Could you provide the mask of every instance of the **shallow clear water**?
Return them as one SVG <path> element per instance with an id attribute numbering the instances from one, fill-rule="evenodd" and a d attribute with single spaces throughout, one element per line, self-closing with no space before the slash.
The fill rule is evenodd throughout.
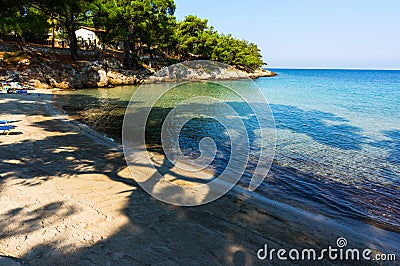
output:
<path id="1" fill-rule="evenodd" d="M 353 218 L 382 226 L 391 230 L 400 231 L 400 100 L 400 71 L 313 70 L 275 70 L 279 75 L 272 78 L 262 78 L 255 81 L 269 101 L 275 120 L 277 131 L 277 145 L 275 159 L 268 177 L 257 191 L 268 197 L 304 209 L 339 219 Z M 59 97 L 61 105 L 68 110 L 85 110 L 77 112 L 85 122 L 109 133 L 118 140 L 125 108 L 136 87 L 121 87 L 112 89 L 82 90 L 68 93 Z M 224 128 L 219 124 L 209 119 L 193 119 L 181 131 L 180 143 L 186 155 L 195 157 L 199 156 L 198 145 L 200 139 L 207 136 L 214 137 L 217 143 L 218 152 L 212 166 L 216 170 L 222 170 L 229 159 L 229 139 L 223 134 Z M 171 93 L 158 103 L 150 118 L 160 123 L 171 107 L 183 99 L 199 94 L 217 97 L 224 100 L 239 111 L 245 119 L 247 129 L 251 133 L 257 126 L 248 109 L 234 96 L 212 84 L 199 92 L 198 85 L 194 84 Z M 159 133 L 157 136 L 157 123 L 153 123 L 149 135 L 148 143 L 155 147 L 159 146 Z M 255 161 L 251 158 L 248 169 L 242 180 L 242 184 L 248 184 Z M 252 156 L 257 157 L 257 143 L 255 135 L 252 144 Z M 110 126 L 116 130 L 110 131 Z"/>
<path id="2" fill-rule="evenodd" d="M 276 162 L 270 182 L 267 186 L 270 192 L 277 191 L 276 198 L 282 195 L 293 204 L 318 209 L 319 212 L 336 217 L 346 216 L 386 225 L 393 230 L 399 231 L 400 220 L 400 71 L 317 70 L 274 70 L 280 75 L 271 79 L 260 79 L 256 81 L 268 99 L 275 118 L 277 129 L 277 145 Z"/>

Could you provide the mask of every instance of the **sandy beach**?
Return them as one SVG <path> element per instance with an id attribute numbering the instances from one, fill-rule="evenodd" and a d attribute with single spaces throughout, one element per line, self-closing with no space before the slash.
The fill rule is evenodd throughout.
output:
<path id="1" fill-rule="evenodd" d="M 138 186 L 126 166 L 121 148 L 105 139 L 99 134 L 59 113 L 52 103 L 53 94 L 48 91 L 36 91 L 28 95 L 0 95 L 0 120 L 8 119 L 17 127 L 8 135 L 0 135 L 0 265 L 110 265 L 135 265 L 139 264 L 166 265 L 255 265 L 262 264 L 283 265 L 282 260 L 262 261 L 257 259 L 257 251 L 266 244 L 271 248 L 297 249 L 308 248 L 322 249 L 335 246 L 338 238 L 343 237 L 347 239 L 349 247 L 361 249 L 370 248 L 374 253 L 393 253 L 399 255 L 399 235 L 359 222 L 345 225 L 322 216 L 310 214 L 242 191 L 238 188 L 218 200 L 204 206 L 188 208 L 177 207 L 162 203 L 151 197 Z M 297 261 L 286 264 L 313 265 L 321 262 Z M 342 263 L 325 260 L 325 265 Z"/>

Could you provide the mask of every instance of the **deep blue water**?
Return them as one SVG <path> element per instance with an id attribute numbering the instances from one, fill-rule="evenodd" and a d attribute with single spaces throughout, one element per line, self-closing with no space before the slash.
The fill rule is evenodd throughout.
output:
<path id="1" fill-rule="evenodd" d="M 271 78 L 263 78 L 256 81 L 270 103 L 277 127 L 277 145 L 275 161 L 269 179 L 261 190 L 269 197 L 336 218 L 349 217 L 363 220 L 399 231 L 400 225 L 400 71 L 344 70 L 294 70 L 276 69 L 278 76 Z"/>

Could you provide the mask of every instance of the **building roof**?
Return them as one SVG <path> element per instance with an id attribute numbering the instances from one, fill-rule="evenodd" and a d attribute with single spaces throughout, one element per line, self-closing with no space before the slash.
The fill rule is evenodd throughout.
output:
<path id="1" fill-rule="evenodd" d="M 106 30 L 93 28 L 92 27 L 82 26 L 78 28 L 81 29 L 85 29 L 91 31 L 100 33 L 101 31 L 102 33 L 106 32 Z"/>

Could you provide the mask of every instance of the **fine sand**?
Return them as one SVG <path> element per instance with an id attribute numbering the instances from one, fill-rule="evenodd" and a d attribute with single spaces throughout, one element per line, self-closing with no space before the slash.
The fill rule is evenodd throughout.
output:
<path id="1" fill-rule="evenodd" d="M 358 222 L 344 225 L 321 216 L 309 214 L 279 203 L 256 197 L 237 188 L 224 197 L 204 206 L 183 208 L 161 203 L 144 192 L 135 182 L 126 166 L 120 147 L 109 142 L 87 127 L 59 114 L 52 104 L 52 94 L 45 91 L 36 91 L 28 95 L 0 95 L 0 120 L 9 119 L 17 126 L 9 135 L 0 135 L 0 265 L 135 265 L 139 264 L 170 265 L 221 265 L 285 264 L 274 257 L 273 261 L 259 261 L 256 252 L 266 244 L 272 249 L 313 248 L 320 250 L 331 246 L 336 247 L 336 241 L 340 236 L 347 239 L 349 248 L 372 249 L 376 253 L 394 253 L 399 257 L 399 235 Z M 321 262 L 296 262 L 287 262 L 287 264 L 313 265 Z M 332 262 L 325 260 L 324 265 L 344 263 L 339 261 Z"/>

